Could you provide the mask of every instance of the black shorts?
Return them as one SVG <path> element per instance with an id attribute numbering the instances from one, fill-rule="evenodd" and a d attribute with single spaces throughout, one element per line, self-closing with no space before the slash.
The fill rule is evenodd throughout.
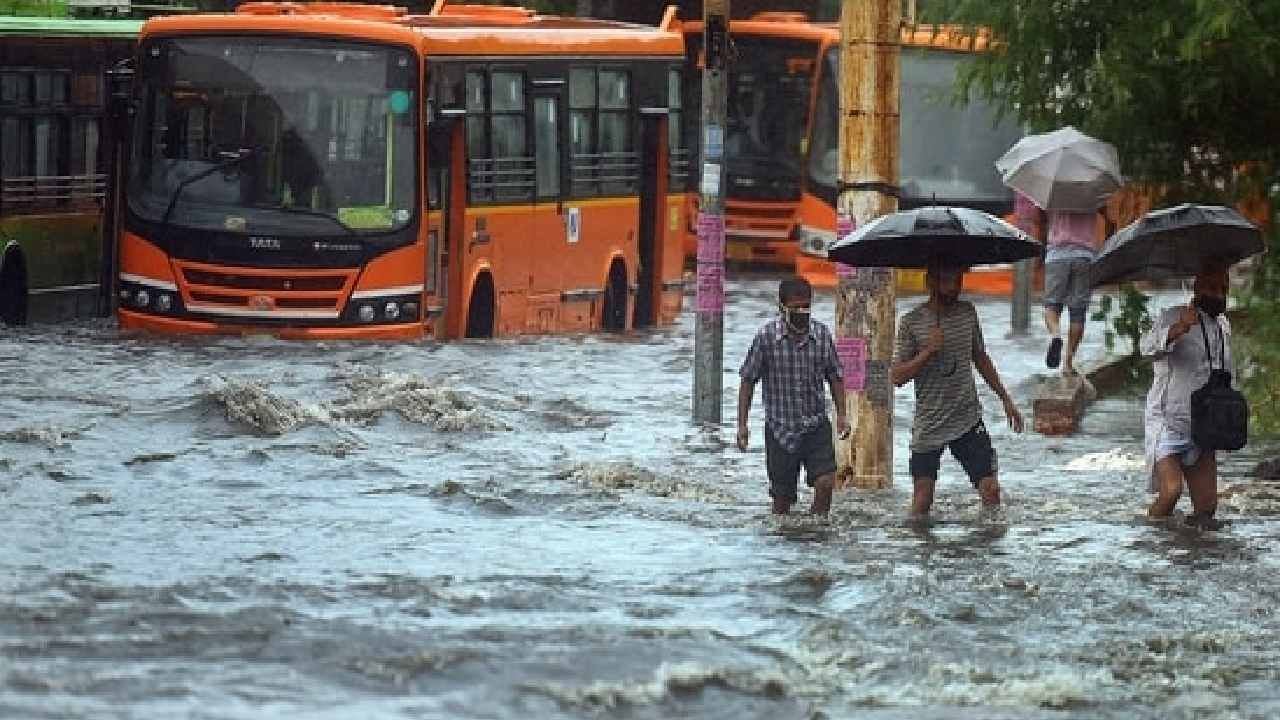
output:
<path id="1" fill-rule="evenodd" d="M 806 483 L 812 487 L 816 479 L 836 471 L 836 462 L 830 422 L 825 419 L 818 427 L 802 436 L 796 452 L 788 452 L 773 436 L 771 431 L 765 429 L 766 463 L 770 486 L 769 493 L 772 498 L 795 501 L 797 497 L 797 488 L 799 472 L 802 464 L 805 470 Z"/>
<path id="2" fill-rule="evenodd" d="M 968 475 L 972 484 L 976 487 L 983 478 L 994 475 L 998 469 L 998 459 L 983 421 L 979 420 L 977 424 L 963 435 L 947 444 L 953 457 L 960 463 Z M 912 453 L 909 466 L 912 478 L 928 478 L 936 481 L 940 464 L 940 459 L 943 447 L 936 450 Z"/>

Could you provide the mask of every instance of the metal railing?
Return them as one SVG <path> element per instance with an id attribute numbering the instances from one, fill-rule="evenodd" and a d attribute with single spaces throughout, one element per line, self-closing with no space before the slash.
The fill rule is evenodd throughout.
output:
<path id="1" fill-rule="evenodd" d="M 107 176 L 103 173 L 82 175 L 9 177 L 0 178 L 0 205 L 27 205 L 50 204 L 75 200 L 100 200 L 105 197 Z"/>

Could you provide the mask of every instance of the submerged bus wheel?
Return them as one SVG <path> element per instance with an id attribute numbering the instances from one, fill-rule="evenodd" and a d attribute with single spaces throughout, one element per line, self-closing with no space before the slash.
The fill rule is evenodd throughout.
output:
<path id="1" fill-rule="evenodd" d="M 477 279 L 471 295 L 471 299 L 468 308 L 466 332 L 465 337 L 470 338 L 490 338 L 494 336 L 495 302 L 495 292 L 491 274 L 483 273 Z"/>
<path id="2" fill-rule="evenodd" d="M 0 321 L 7 325 L 16 325 L 25 324 L 27 315 L 27 289 L 25 263 L 19 252 L 10 251 L 0 261 Z"/>
<path id="3" fill-rule="evenodd" d="M 614 332 L 620 332 L 626 329 L 627 291 L 627 276 L 624 264 L 616 259 L 611 266 L 605 289 L 601 323 L 604 330 Z"/>

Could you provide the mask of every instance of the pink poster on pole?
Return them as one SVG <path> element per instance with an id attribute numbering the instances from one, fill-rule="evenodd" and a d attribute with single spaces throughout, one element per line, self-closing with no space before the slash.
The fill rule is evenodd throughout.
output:
<path id="1" fill-rule="evenodd" d="M 844 376 L 844 386 L 847 391 L 861 391 L 865 389 L 867 360 L 866 355 L 867 340 L 861 336 L 854 338 L 836 338 L 836 348 Z"/>
<path id="2" fill-rule="evenodd" d="M 724 306 L 724 291 L 723 282 L 724 274 L 723 265 L 719 263 L 699 263 L 697 269 L 696 312 L 722 313 Z"/>
<path id="3" fill-rule="evenodd" d="M 697 256 L 698 262 L 723 262 L 725 249 L 725 227 L 724 216 L 700 212 L 697 221 L 697 233 L 698 239 Z"/>

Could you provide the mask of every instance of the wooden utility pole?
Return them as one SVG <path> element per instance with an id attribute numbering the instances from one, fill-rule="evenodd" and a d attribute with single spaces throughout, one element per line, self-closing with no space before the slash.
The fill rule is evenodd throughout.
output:
<path id="1" fill-rule="evenodd" d="M 841 178 L 837 217 L 837 234 L 842 236 L 877 217 L 897 210 L 899 123 L 899 73 L 901 0 L 843 0 L 841 16 L 840 123 L 839 139 Z M 845 374 L 846 395 L 852 434 L 838 443 L 839 485 L 873 489 L 890 486 L 893 469 L 893 388 L 888 375 L 894 349 L 895 291 L 893 269 L 837 267 L 836 340 Z"/>
<path id="2" fill-rule="evenodd" d="M 724 131 L 727 108 L 727 78 L 729 58 L 729 0 L 705 0 L 703 53 L 700 191 L 701 200 L 698 222 L 695 352 L 693 400 L 693 420 L 697 423 L 720 423 L 722 415 L 723 349 L 723 324 L 725 253 L 723 184 L 724 172 Z"/>

